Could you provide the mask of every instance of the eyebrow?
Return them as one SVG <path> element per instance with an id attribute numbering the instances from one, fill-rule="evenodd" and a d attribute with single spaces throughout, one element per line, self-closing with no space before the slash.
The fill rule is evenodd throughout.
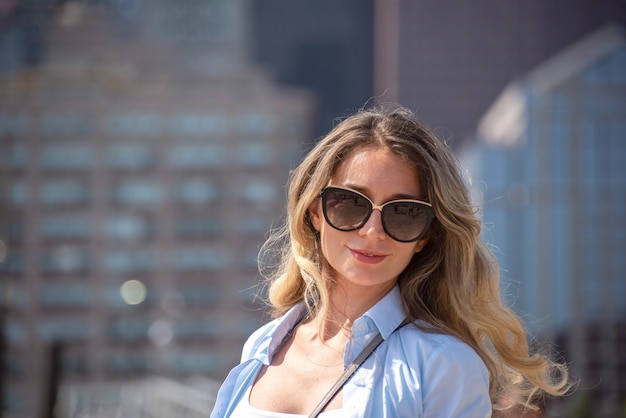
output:
<path id="1" fill-rule="evenodd" d="M 391 195 L 387 201 L 400 200 L 406 200 L 404 199 L 423 201 L 419 197 L 409 194 L 398 193 Z M 357 185 L 348 183 L 349 184 L 342 184 L 337 186 L 349 188 L 357 191 L 365 195 L 371 199 L 368 189 Z"/>

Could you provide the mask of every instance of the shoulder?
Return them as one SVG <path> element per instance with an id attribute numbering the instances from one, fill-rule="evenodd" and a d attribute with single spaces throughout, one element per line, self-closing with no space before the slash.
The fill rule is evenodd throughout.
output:
<path id="1" fill-rule="evenodd" d="M 434 330 L 429 330 L 427 326 L 422 326 L 419 324 L 410 323 L 405 326 L 401 327 L 396 334 L 399 340 L 403 344 L 416 344 L 426 352 L 424 353 L 434 355 L 440 352 L 449 350 L 472 353 L 478 356 L 475 352 L 468 344 L 453 336 L 445 333 Z"/>
<path id="2" fill-rule="evenodd" d="M 408 365 L 419 371 L 422 377 L 434 370 L 438 370 L 443 365 L 449 370 L 458 368 L 464 374 L 478 375 L 487 378 L 488 374 L 487 369 L 481 358 L 471 346 L 457 338 L 450 335 L 436 332 L 428 331 L 413 324 L 408 324 L 400 329 L 390 337 L 390 345 L 393 350 L 402 353 Z"/>
<path id="3" fill-rule="evenodd" d="M 472 347 L 455 337 L 441 333 L 429 332 L 410 323 L 396 333 L 393 351 L 402 355 L 406 363 L 405 378 L 409 377 L 420 395 L 420 401 L 427 416 L 469 416 L 484 417 L 491 415 L 491 402 L 489 394 L 489 374 L 486 366 L 480 357 Z"/>

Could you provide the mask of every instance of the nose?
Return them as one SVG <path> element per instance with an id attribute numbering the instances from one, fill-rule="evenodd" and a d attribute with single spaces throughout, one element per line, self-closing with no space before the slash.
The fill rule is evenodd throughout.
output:
<path id="1" fill-rule="evenodd" d="M 380 240 L 384 239 L 386 235 L 382 225 L 382 212 L 378 209 L 374 209 L 366 222 L 359 231 L 359 235 L 363 237 L 369 237 L 373 239 Z"/>

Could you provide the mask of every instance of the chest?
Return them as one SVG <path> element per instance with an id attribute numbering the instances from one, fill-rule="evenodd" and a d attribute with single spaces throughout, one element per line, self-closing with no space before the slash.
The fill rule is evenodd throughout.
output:
<path id="1" fill-rule="evenodd" d="M 292 340 L 283 345 L 273 358 L 270 366 L 263 367 L 252 387 L 249 401 L 252 406 L 269 411 L 304 414 L 310 413 L 342 374 L 344 369 L 343 360 L 343 350 L 339 350 L 328 347 L 312 347 L 304 348 L 299 346 Z M 326 408 L 327 411 L 342 408 L 342 395 L 341 390 Z"/>

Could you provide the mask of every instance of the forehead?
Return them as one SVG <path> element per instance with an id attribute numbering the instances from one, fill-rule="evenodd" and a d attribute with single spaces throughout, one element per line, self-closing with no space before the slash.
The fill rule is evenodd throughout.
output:
<path id="1" fill-rule="evenodd" d="M 403 157 L 384 148 L 361 148 L 352 151 L 340 162 L 330 182 L 331 184 L 355 188 L 368 192 L 374 197 L 384 198 L 395 195 L 404 195 L 419 196 L 421 192 L 419 182 L 418 171 L 414 165 Z"/>

